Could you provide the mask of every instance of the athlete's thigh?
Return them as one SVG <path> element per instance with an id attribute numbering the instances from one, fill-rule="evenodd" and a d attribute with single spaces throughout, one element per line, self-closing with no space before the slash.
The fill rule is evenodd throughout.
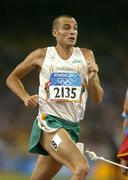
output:
<path id="1" fill-rule="evenodd" d="M 47 150 L 52 157 L 53 157 L 59 162 L 66 165 L 72 170 L 74 170 L 75 166 L 82 162 L 82 163 L 87 164 L 87 161 L 84 155 L 82 155 L 82 154 L 70 137 L 68 133 L 67 133 L 65 129 L 62 128 L 53 133 L 49 133 L 45 132 L 42 134 L 41 140 L 40 142 L 43 147 Z"/>
<path id="2" fill-rule="evenodd" d="M 39 156 L 36 163 L 34 170 L 31 177 L 32 180 L 40 180 L 44 179 L 45 180 L 49 180 L 59 171 L 62 166 L 62 164 L 61 164 L 52 157 L 49 155 L 50 156 L 45 156 L 39 155 Z"/>

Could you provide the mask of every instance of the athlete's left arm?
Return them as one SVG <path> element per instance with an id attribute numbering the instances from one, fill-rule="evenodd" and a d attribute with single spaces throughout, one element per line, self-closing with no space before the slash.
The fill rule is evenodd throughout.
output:
<path id="1" fill-rule="evenodd" d="M 93 53 L 91 50 L 87 49 L 83 48 L 85 49 L 82 49 L 82 51 L 84 55 L 86 62 L 87 60 L 88 72 L 88 86 L 89 92 L 91 96 L 91 99 L 96 102 L 99 103 L 102 101 L 103 95 L 103 88 L 101 86 L 98 74 L 99 69 L 97 64 L 96 63 Z"/>

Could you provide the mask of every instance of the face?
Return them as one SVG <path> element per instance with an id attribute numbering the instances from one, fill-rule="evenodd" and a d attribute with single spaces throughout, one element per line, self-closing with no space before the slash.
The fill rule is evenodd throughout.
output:
<path id="1" fill-rule="evenodd" d="M 62 45 L 60 46 L 72 47 L 76 44 L 78 32 L 78 27 L 76 22 L 74 18 L 60 17 L 57 24 L 53 30 L 53 36 L 56 38 L 57 44 Z"/>

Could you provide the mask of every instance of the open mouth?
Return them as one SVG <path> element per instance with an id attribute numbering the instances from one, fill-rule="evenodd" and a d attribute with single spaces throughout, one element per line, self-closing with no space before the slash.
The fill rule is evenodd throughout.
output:
<path id="1" fill-rule="evenodd" d="M 75 41 L 75 38 L 73 37 L 71 37 L 67 39 L 70 39 L 68 40 Z"/>

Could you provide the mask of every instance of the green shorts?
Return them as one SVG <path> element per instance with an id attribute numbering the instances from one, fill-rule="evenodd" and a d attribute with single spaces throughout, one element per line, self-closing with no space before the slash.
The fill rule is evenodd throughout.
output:
<path id="1" fill-rule="evenodd" d="M 47 115 L 45 120 L 48 126 L 54 128 L 64 128 L 68 133 L 74 142 L 77 143 L 80 137 L 80 127 L 79 123 L 75 122 L 71 122 L 66 120 L 64 120 L 55 116 L 49 115 Z M 43 155 L 49 155 L 47 151 L 44 150 L 40 144 L 40 139 L 41 133 L 44 131 L 42 130 L 38 127 L 38 119 L 35 119 L 34 123 L 33 124 L 32 131 L 30 136 L 29 147 L 29 152 L 34 153 L 40 154 Z"/>

